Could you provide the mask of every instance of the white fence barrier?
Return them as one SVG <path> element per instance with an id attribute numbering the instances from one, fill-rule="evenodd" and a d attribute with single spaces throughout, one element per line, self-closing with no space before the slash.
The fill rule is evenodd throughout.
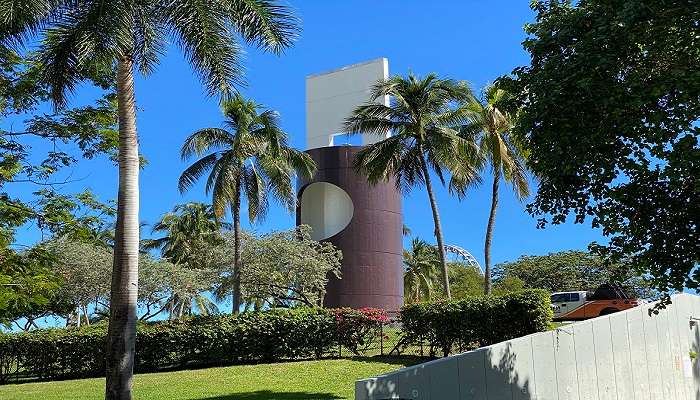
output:
<path id="1" fill-rule="evenodd" d="M 700 301 L 700 297 L 688 294 L 679 294 L 672 297 L 673 304 L 655 315 L 647 312 L 654 304 L 644 305 L 622 312 L 564 326 L 552 331 L 534 334 L 457 355 L 436 360 L 356 382 L 355 400 L 409 399 L 424 400 L 521 400 L 633 400 L 700 399 L 700 360 L 696 358 L 700 350 Z"/>

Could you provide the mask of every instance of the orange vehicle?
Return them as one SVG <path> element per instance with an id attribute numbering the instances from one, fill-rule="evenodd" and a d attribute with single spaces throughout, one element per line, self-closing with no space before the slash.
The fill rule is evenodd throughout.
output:
<path id="1" fill-rule="evenodd" d="M 630 297 L 618 285 L 603 284 L 593 292 L 584 291 L 556 292 L 551 295 L 551 300 L 555 321 L 564 321 L 583 320 L 613 313 L 634 307 L 641 303 L 639 299 Z"/>

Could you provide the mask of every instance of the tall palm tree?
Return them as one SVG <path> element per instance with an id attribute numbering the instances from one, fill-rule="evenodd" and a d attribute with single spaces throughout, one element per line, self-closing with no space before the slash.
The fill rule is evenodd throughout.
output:
<path id="1" fill-rule="evenodd" d="M 411 74 L 406 78 L 397 76 L 377 83 L 371 90 L 371 102 L 356 108 L 345 122 L 345 132 L 362 133 L 385 136 L 391 132 L 391 137 L 370 145 L 358 153 L 354 163 L 356 169 L 367 175 L 370 183 L 385 181 L 393 177 L 399 190 L 406 193 L 415 186 L 425 185 L 433 215 L 435 234 L 438 244 L 444 290 L 447 298 L 451 298 L 441 222 L 433 185 L 432 171 L 441 183 L 445 185 L 445 175 L 449 173 L 455 186 L 466 185 L 479 179 L 478 170 L 469 162 L 476 150 L 474 144 L 459 136 L 457 127 L 467 122 L 467 114 L 464 104 L 472 100 L 472 93 L 467 83 L 439 78 L 433 74 L 420 78 Z M 388 95 L 392 99 L 389 106 L 374 101 Z"/>
<path id="2" fill-rule="evenodd" d="M 205 128 L 197 131 L 187 138 L 181 149 L 182 159 L 187 160 L 194 156 L 201 157 L 183 172 L 179 181 L 180 192 L 188 190 L 200 177 L 209 172 L 205 188 L 207 195 L 211 193 L 214 213 L 221 219 L 229 208 L 233 217 L 234 243 L 234 262 L 232 278 L 233 285 L 232 296 L 234 313 L 238 312 L 241 304 L 240 280 L 241 254 L 241 229 L 240 222 L 241 198 L 246 197 L 249 221 L 259 221 L 265 217 L 269 203 L 268 198 L 270 194 L 291 212 L 295 199 L 292 182 L 296 172 L 309 178 L 315 170 L 315 164 L 309 155 L 291 148 L 287 143 L 287 135 L 279 126 L 277 113 L 270 110 L 261 111 L 261 106 L 238 95 L 222 102 L 225 128 Z"/>
<path id="3" fill-rule="evenodd" d="M 134 83 L 135 69 L 145 75 L 153 71 L 165 49 L 169 39 L 177 43 L 211 95 L 222 93 L 227 96 L 242 79 L 240 39 L 277 54 L 291 45 L 298 31 L 298 22 L 288 8 L 279 5 L 273 0 L 173 0 L 169 1 L 93 0 L 76 1 L 60 0 L 13 0 L 0 2 L 0 40 L 3 44 L 20 45 L 39 37 L 43 38 L 38 52 L 45 81 L 50 85 L 52 98 L 57 107 L 65 106 L 67 94 L 73 91 L 89 69 L 116 67 L 119 132 L 119 186 L 106 367 L 106 399 L 131 399 L 136 326 L 139 238 L 139 192 L 138 188 L 139 160 Z"/>
<path id="4" fill-rule="evenodd" d="M 153 226 L 152 231 L 163 233 L 163 237 L 143 241 L 144 250 L 160 249 L 162 257 L 173 263 L 180 264 L 190 264 L 191 256 L 201 244 L 216 244 L 223 241 L 220 233 L 222 229 L 231 229 L 231 224 L 220 221 L 216 216 L 211 206 L 203 203 L 191 202 L 174 206 L 172 211 L 162 216 L 160 220 Z M 187 265 L 191 268 L 196 268 L 196 265 Z"/>
<path id="5" fill-rule="evenodd" d="M 484 250 L 485 266 L 485 294 L 490 294 L 492 290 L 490 249 L 492 241 L 499 195 L 499 188 L 501 177 L 512 186 L 516 197 L 521 200 L 529 196 L 529 187 L 525 162 L 526 152 L 510 135 L 513 124 L 513 116 L 498 107 L 508 98 L 508 93 L 490 84 L 484 90 L 481 100 L 475 99 L 468 104 L 469 115 L 469 121 L 462 129 L 461 135 L 467 139 L 477 142 L 485 165 L 489 168 L 493 176 L 491 205 L 485 238 Z"/>
<path id="6" fill-rule="evenodd" d="M 404 297 L 409 303 L 418 302 L 424 300 L 430 300 L 433 292 L 433 285 L 440 262 L 439 254 L 437 248 L 418 238 L 412 238 L 411 249 L 403 251 L 403 261 L 405 269 L 404 274 Z"/>

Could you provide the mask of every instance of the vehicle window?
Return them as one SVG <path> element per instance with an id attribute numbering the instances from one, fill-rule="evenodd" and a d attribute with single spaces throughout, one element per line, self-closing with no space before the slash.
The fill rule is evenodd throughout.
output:
<path id="1" fill-rule="evenodd" d="M 551 296 L 551 302 L 563 302 L 570 301 L 570 294 L 568 293 L 562 293 L 560 294 L 556 294 Z"/>
<path id="2" fill-rule="evenodd" d="M 572 292 L 570 301 L 576 302 L 580 300 L 580 298 L 579 293 L 573 293 Z"/>

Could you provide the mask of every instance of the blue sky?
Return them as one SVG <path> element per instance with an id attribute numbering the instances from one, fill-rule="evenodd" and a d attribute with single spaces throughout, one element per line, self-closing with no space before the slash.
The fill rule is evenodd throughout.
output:
<path id="1" fill-rule="evenodd" d="M 241 89 L 243 94 L 279 112 L 283 127 L 291 135 L 293 145 L 304 149 L 304 76 L 380 57 L 389 58 L 390 73 L 403 75 L 411 71 L 420 75 L 434 72 L 441 76 L 468 80 L 476 90 L 516 67 L 528 63 L 528 57 L 521 44 L 525 36 L 521 26 L 534 18 L 526 0 L 494 1 L 380 1 L 372 0 L 330 1 L 301 0 L 290 2 L 303 22 L 303 31 L 296 45 L 280 57 L 249 49 L 245 59 L 247 87 Z M 188 201 L 208 201 L 201 184 L 182 196 L 177 190 L 177 178 L 186 165 L 179 157 L 179 149 L 185 137 L 196 129 L 220 125 L 222 120 L 216 99 L 206 97 L 199 82 L 177 49 L 172 49 L 152 76 L 137 79 L 136 86 L 141 151 L 150 162 L 141 174 L 141 220 L 151 224 L 176 204 Z M 591 229 L 589 223 L 582 225 L 567 224 L 540 230 L 508 188 L 502 188 L 492 252 L 494 263 L 512 260 L 523 254 L 538 254 L 567 249 L 585 249 L 590 242 L 604 240 L 599 231 Z M 439 189 L 438 200 L 447 242 L 468 249 L 483 264 L 483 240 L 490 200 L 490 183 L 472 190 L 462 203 L 449 196 L 444 188 Z M 83 161 L 71 174 L 80 181 L 64 186 L 63 191 L 78 191 L 89 188 L 103 200 L 116 198 L 117 170 L 107 159 Z M 405 198 L 403 205 L 405 222 L 414 234 L 434 242 L 432 219 L 425 191 L 418 189 Z M 261 232 L 292 227 L 295 219 L 279 207 L 274 207 L 264 222 L 252 227 L 246 220 L 243 227 Z M 73 105 L 88 104 L 96 93 L 89 88 L 78 89 L 73 99 Z M 36 240 L 37 233 L 29 228 L 20 234 L 18 240 L 26 244 Z"/>

